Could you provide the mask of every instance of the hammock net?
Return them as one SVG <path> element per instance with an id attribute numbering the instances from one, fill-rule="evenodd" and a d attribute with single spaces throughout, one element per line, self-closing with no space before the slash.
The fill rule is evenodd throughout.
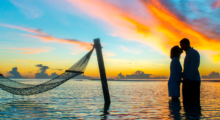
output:
<path id="1" fill-rule="evenodd" d="M 18 82 L 2 76 L 0 76 L 0 88 L 4 90 L 13 94 L 20 95 L 32 95 L 45 92 L 49 90 L 53 89 L 67 81 L 72 78 L 84 73 L 85 70 L 90 58 L 92 53 L 94 49 L 94 48 L 91 50 L 82 58 L 71 67 L 62 74 L 52 79 L 41 84 L 35 85 L 27 84 Z"/>

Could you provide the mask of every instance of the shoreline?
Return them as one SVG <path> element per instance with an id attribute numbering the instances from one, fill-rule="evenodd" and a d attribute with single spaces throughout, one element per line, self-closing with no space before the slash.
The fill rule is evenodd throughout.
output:
<path id="1" fill-rule="evenodd" d="M 139 80 L 141 79 L 137 80 L 135 80 L 127 79 L 129 80 L 123 79 L 120 80 L 120 79 L 113 80 L 115 79 L 107 79 L 107 81 L 129 81 L 136 82 L 134 81 L 140 82 L 138 81 L 143 82 L 143 81 L 146 82 L 162 82 L 160 81 L 165 82 L 169 81 L 167 80 L 161 80 L 157 79 L 153 80 L 154 79 L 146 80 L 147 79 Z M 201 82 L 220 82 L 220 78 L 219 80 L 201 80 Z M 102 79 L 91 79 L 93 80 L 89 79 L 87 80 L 94 81 L 99 81 Z"/>
<path id="2" fill-rule="evenodd" d="M 122 81 L 126 82 L 130 82 L 128 81 L 133 82 L 168 82 L 168 79 L 107 79 L 107 81 L 117 81 L 124 82 Z M 26 79 L 13 79 L 11 80 L 26 81 L 46 81 L 51 79 L 33 79 L 35 78 L 30 79 L 24 78 Z M 71 79 L 69 80 L 78 81 L 99 81 L 102 79 Z M 201 82 L 220 82 L 220 79 L 202 79 Z"/>

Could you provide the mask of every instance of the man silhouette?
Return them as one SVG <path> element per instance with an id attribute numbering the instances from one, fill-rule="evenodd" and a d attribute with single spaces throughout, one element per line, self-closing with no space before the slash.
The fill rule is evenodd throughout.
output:
<path id="1" fill-rule="evenodd" d="M 4 77 L 3 76 L 0 72 L 0 77 Z"/>
<path id="2" fill-rule="evenodd" d="M 186 56 L 184 60 L 183 80 L 182 92 L 183 96 L 183 100 L 187 101 L 190 100 L 196 100 L 200 99 L 200 88 L 201 80 L 198 68 L 199 68 L 200 62 L 200 56 L 198 52 L 190 46 L 190 41 L 186 38 L 185 38 L 180 41 L 180 43 L 181 49 L 185 51 L 186 52 Z"/>

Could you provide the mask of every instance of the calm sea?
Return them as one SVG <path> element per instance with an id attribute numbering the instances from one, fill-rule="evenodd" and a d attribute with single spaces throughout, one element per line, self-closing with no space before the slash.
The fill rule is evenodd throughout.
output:
<path id="1" fill-rule="evenodd" d="M 169 102 L 167 83 L 167 81 L 159 81 L 151 82 L 140 81 L 136 82 L 132 81 L 108 81 L 110 91 L 111 101 L 112 102 L 109 110 L 109 114 L 103 115 L 103 107 L 104 103 L 101 85 L 101 81 L 91 81 L 87 80 L 79 81 L 70 80 L 58 87 L 50 91 L 43 93 L 35 95 L 27 96 L 21 96 L 13 95 L 0 89 L 0 118 L 3 119 L 175 119 L 197 118 L 204 119 L 220 119 L 220 82 L 201 82 L 201 97 L 200 104 L 186 105 L 182 104 L 182 97 L 180 98 L 180 102 Z M 36 80 L 21 80 L 20 81 L 32 84 L 38 84 L 47 80 Z"/>

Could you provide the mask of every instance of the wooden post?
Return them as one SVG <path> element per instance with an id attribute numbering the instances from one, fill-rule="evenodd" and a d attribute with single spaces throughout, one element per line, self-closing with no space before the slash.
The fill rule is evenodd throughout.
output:
<path id="1" fill-rule="evenodd" d="M 104 63 L 102 52 L 101 48 L 102 49 L 101 45 L 100 40 L 99 38 L 95 39 L 94 40 L 94 46 L 96 50 L 98 62 L 100 75 L 102 86 L 105 103 L 105 106 L 111 105 L 109 104 L 111 103 L 110 98 L 108 86 L 106 75 Z"/>

